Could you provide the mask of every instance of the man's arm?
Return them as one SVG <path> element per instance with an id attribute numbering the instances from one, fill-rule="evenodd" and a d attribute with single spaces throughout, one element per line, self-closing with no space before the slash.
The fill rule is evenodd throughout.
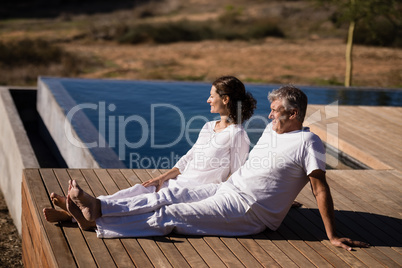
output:
<path id="1" fill-rule="evenodd" d="M 347 250 L 352 250 L 351 246 L 362 247 L 368 247 L 370 246 L 366 243 L 358 241 L 354 241 L 348 238 L 341 238 L 336 235 L 335 228 L 335 221 L 333 200 L 331 195 L 329 186 L 326 180 L 325 172 L 318 169 L 309 174 L 309 178 L 311 183 L 312 191 L 316 199 L 319 210 L 325 227 L 326 233 L 330 241 L 334 246 L 341 247 Z"/>

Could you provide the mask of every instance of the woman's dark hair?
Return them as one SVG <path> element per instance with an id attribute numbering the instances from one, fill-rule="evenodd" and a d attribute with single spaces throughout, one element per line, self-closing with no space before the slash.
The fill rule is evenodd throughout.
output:
<path id="1" fill-rule="evenodd" d="M 221 97 L 225 95 L 229 96 L 229 101 L 227 106 L 229 110 L 229 119 L 235 123 L 240 124 L 249 119 L 253 114 L 256 107 L 257 102 L 254 98 L 251 93 L 247 92 L 244 85 L 240 80 L 235 77 L 231 76 L 224 76 L 215 80 L 212 84 L 216 89 L 217 94 Z"/>

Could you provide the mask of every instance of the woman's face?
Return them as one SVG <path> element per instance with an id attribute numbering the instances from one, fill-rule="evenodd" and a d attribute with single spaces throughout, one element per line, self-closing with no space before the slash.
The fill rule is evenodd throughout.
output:
<path id="1" fill-rule="evenodd" d="M 210 113 L 218 113 L 222 115 L 227 115 L 228 113 L 227 107 L 226 106 L 228 97 L 226 96 L 220 97 L 216 90 L 215 86 L 212 86 L 211 89 L 210 93 L 210 97 L 208 98 L 207 103 L 209 103 L 211 107 Z"/>

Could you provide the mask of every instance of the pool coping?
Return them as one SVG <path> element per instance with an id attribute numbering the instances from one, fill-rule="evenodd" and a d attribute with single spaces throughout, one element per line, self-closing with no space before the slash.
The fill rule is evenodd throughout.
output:
<path id="1" fill-rule="evenodd" d="M 74 107 L 78 107 L 77 104 L 59 82 L 52 80 L 47 80 L 46 83 L 41 79 L 47 77 L 38 77 L 38 90 L 37 109 L 45 125 L 60 151 L 69 168 L 103 168 L 101 167 L 125 168 L 124 164 L 119 158 L 115 151 L 109 147 L 107 143 L 81 109 L 79 109 L 73 114 L 74 120 L 70 114 L 65 114 Z M 98 137 L 99 144 L 105 145 L 101 147 L 94 147 L 83 141 L 90 137 Z"/>

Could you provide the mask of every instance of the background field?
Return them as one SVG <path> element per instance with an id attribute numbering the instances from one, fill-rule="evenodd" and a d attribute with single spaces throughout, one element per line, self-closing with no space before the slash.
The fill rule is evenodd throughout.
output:
<path id="1" fill-rule="evenodd" d="M 0 11 L 4 19 L 0 21 L 0 84 L 34 85 L 38 75 L 76 77 L 126 79 L 188 80 L 211 81 L 220 75 L 232 74 L 247 82 L 278 83 L 290 83 L 308 85 L 343 85 L 345 69 L 345 42 L 348 25 L 336 19 L 336 9 L 329 7 L 318 7 L 314 1 L 266 1 L 258 0 L 216 1 L 206 0 L 124 1 L 63 1 L 30 1 L 16 0 L 25 4 L 10 6 L 6 13 L 3 6 Z M 379 87 L 402 87 L 402 55 L 400 33 L 379 22 L 377 31 L 383 34 L 380 43 L 388 46 L 378 46 L 378 41 L 367 41 L 368 32 L 361 26 L 356 29 L 356 42 L 372 45 L 355 45 L 353 53 L 354 57 L 353 85 Z"/>

